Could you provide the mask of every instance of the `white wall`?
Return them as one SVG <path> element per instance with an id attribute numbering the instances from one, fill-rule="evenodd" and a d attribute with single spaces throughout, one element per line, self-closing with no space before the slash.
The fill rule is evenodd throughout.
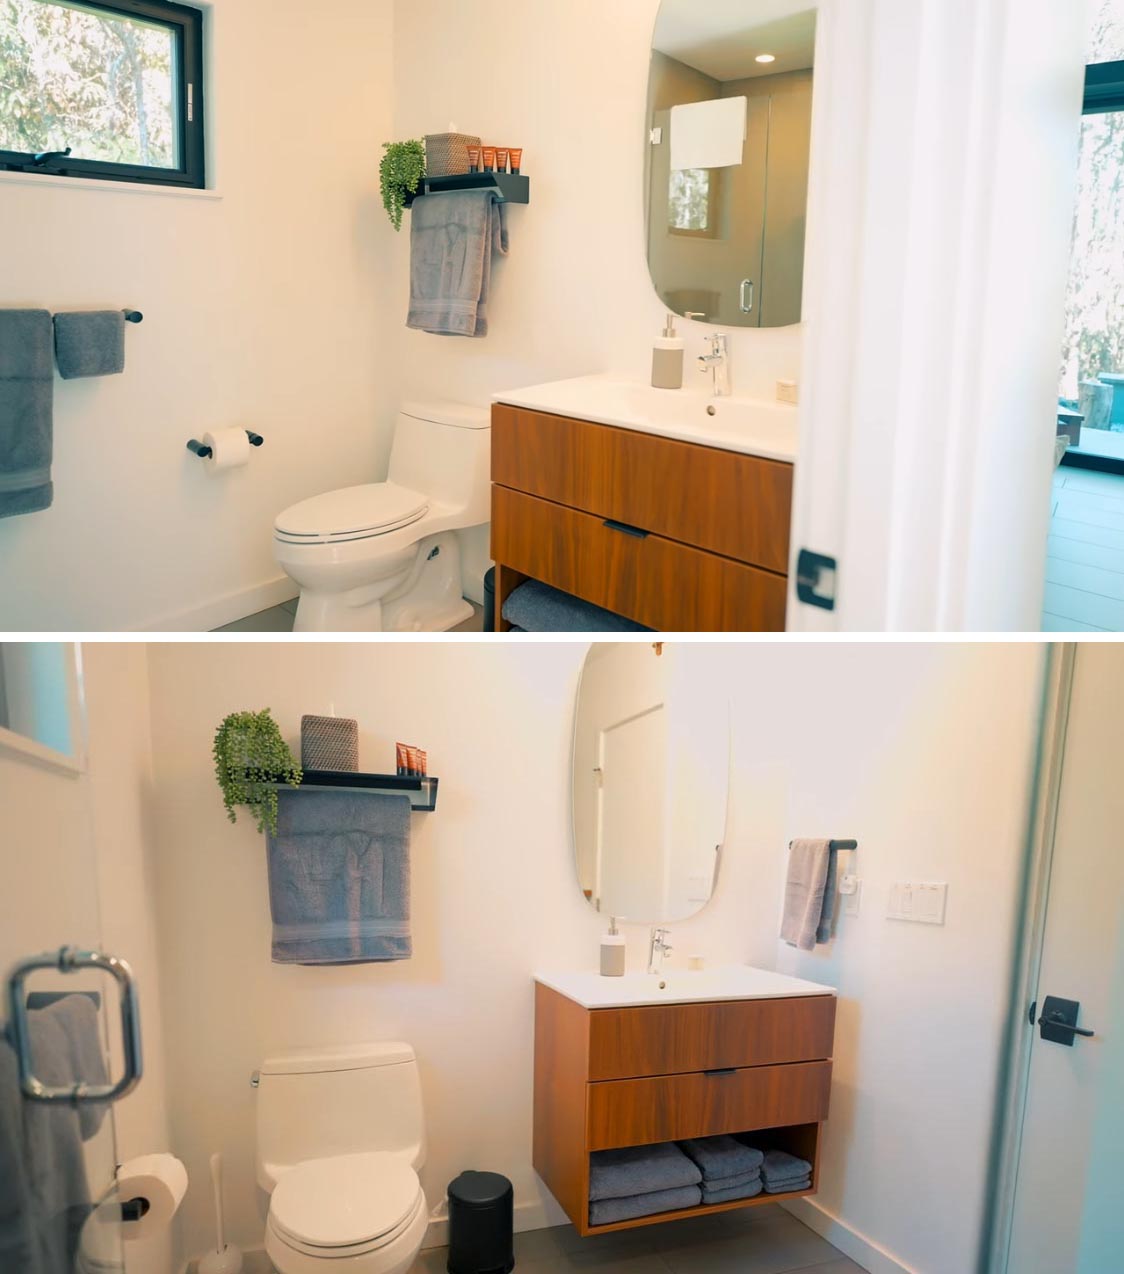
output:
<path id="1" fill-rule="evenodd" d="M 432 1203 L 458 1169 L 486 1165 L 513 1178 L 523 1227 L 561 1220 L 530 1168 L 531 974 L 537 968 L 595 967 L 601 922 L 577 888 L 568 833 L 568 752 L 581 645 L 170 645 L 150 647 L 159 855 L 159 924 L 167 1034 L 174 1145 L 197 1181 L 213 1148 L 229 1152 L 232 1238 L 247 1246 L 261 1241 L 262 1215 L 252 1170 L 254 1111 L 249 1073 L 268 1052 L 295 1045 L 402 1036 L 419 1049 L 429 1125 L 430 1157 L 422 1178 Z M 675 965 L 697 950 L 711 960 L 793 968 L 841 987 L 835 1086 L 819 1203 L 827 1213 L 924 1274 L 964 1274 L 976 1248 L 1013 926 L 1013 909 L 1035 731 L 1041 652 L 1036 646 L 795 647 L 763 644 L 713 646 L 714 676 L 724 676 L 734 700 L 732 794 L 727 845 L 715 897 L 699 917 L 674 926 Z M 442 791 L 436 813 L 413 817 L 415 957 L 405 964 L 303 969 L 271 964 L 263 841 L 245 819 L 227 824 L 210 767 L 213 729 L 228 711 L 269 705 L 292 741 L 302 713 L 323 711 L 331 703 L 361 721 L 361 767 L 388 766 L 398 737 L 426 746 Z M 862 916 L 845 922 L 831 952 L 797 959 L 776 940 L 787 839 L 796 835 L 856 836 L 866 891 Z M 899 925 L 881 919 L 889 880 L 902 873 L 950 881 L 949 923 L 943 930 Z M 207 1234 L 206 1193 L 193 1188 L 183 1211 L 183 1256 L 201 1249 Z M 627 926 L 630 968 L 642 967 L 647 932 Z M 965 1023 L 950 1045 L 947 1022 Z"/>
<path id="2" fill-rule="evenodd" d="M 0 521 L 0 629 L 70 630 L 213 626 L 295 594 L 271 558 L 271 521 L 285 505 L 325 489 L 379 476 L 395 394 L 389 338 L 404 317 L 405 301 L 388 287 L 391 231 L 378 198 L 378 146 L 391 135 L 391 0 L 340 0 L 327 23 L 320 8 L 290 0 L 216 0 L 211 9 L 208 115 L 217 199 L 197 194 L 153 194 L 119 185 L 107 191 L 77 180 L 0 176 L 5 257 L 0 304 L 66 308 L 133 307 L 146 314 L 143 325 L 127 328 L 127 368 L 123 376 L 55 383 L 55 501 L 50 511 Z M 188 439 L 217 426 L 250 426 L 267 439 L 244 470 L 212 475 L 184 448 Z"/>
<path id="3" fill-rule="evenodd" d="M 483 340 L 452 340 L 404 331 L 401 348 L 404 393 L 417 396 L 437 383 L 448 396 L 484 403 L 497 390 L 593 372 L 617 372 L 644 379 L 650 375 L 651 347 L 663 328 L 664 312 L 647 273 L 643 200 L 648 64 L 658 0 L 570 0 L 514 5 L 498 0 L 397 0 L 395 8 L 395 131 L 400 138 L 445 131 L 449 124 L 497 143 L 522 146 L 532 194 L 529 206 L 510 208 L 511 251 L 493 279 L 489 337 Z M 769 331 L 737 330 L 731 338 L 735 392 L 773 396 L 776 378 L 799 375 L 801 336 L 799 327 Z M 687 340 L 687 378 L 702 379 L 693 366 L 707 328 L 681 321 Z M 396 257 L 395 296 L 407 288 L 408 244 L 405 230 Z"/>

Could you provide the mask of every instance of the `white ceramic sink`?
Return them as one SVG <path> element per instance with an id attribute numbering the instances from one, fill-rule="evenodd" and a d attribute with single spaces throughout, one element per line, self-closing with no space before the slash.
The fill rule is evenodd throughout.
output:
<path id="1" fill-rule="evenodd" d="M 638 1006 L 658 1004 L 751 999 L 766 999 L 835 994 L 835 988 L 774 972 L 746 966 L 731 966 L 699 971 L 669 970 L 663 974 L 627 973 L 621 977 L 604 977 L 593 971 L 536 974 L 534 979 L 589 1009 Z"/>
<path id="2" fill-rule="evenodd" d="M 722 449 L 791 463 L 796 461 L 798 409 L 791 405 L 742 397 L 714 398 L 702 384 L 698 387 L 673 391 L 654 389 L 645 384 L 608 376 L 588 376 L 496 393 L 495 402 L 641 431 Z"/>

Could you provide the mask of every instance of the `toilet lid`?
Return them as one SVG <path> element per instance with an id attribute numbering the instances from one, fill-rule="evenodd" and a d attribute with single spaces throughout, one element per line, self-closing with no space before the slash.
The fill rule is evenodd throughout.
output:
<path id="1" fill-rule="evenodd" d="M 277 1230 L 299 1244 L 337 1248 L 369 1243 L 398 1228 L 416 1206 L 420 1191 L 420 1179 L 408 1163 L 389 1153 L 364 1153 L 307 1161 L 289 1170 L 278 1183 L 270 1200 L 270 1213 Z"/>
<path id="2" fill-rule="evenodd" d="M 423 516 L 428 508 L 427 498 L 413 490 L 389 482 L 345 488 L 322 494 L 291 506 L 277 517 L 274 528 L 278 534 L 295 541 L 321 542 L 340 539 L 351 539 L 383 533 L 410 524 Z"/>

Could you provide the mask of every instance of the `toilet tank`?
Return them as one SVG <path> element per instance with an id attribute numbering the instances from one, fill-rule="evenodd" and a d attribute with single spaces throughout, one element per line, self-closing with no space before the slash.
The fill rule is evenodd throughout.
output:
<path id="1" fill-rule="evenodd" d="M 488 522 L 490 517 L 490 413 L 488 409 L 450 402 L 405 403 L 397 417 L 388 473 L 388 481 L 419 492 L 465 513 L 462 526 L 473 526 Z"/>
<path id="2" fill-rule="evenodd" d="M 258 1183 L 269 1192 L 288 1169 L 306 1160 L 360 1152 L 385 1151 L 399 1155 L 417 1169 L 425 1159 L 424 1115 L 417 1062 L 411 1045 L 396 1042 L 367 1044 L 293 1052 L 263 1060 L 258 1074 L 256 1163 Z"/>

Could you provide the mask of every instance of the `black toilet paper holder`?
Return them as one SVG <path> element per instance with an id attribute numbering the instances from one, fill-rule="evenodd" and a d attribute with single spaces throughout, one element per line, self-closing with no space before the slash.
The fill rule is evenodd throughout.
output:
<path id="1" fill-rule="evenodd" d="M 196 439 L 190 439 L 186 445 L 188 450 L 203 459 L 212 458 L 212 448 Z M 263 436 L 247 429 L 245 430 L 251 446 L 260 447 L 264 442 Z"/>

